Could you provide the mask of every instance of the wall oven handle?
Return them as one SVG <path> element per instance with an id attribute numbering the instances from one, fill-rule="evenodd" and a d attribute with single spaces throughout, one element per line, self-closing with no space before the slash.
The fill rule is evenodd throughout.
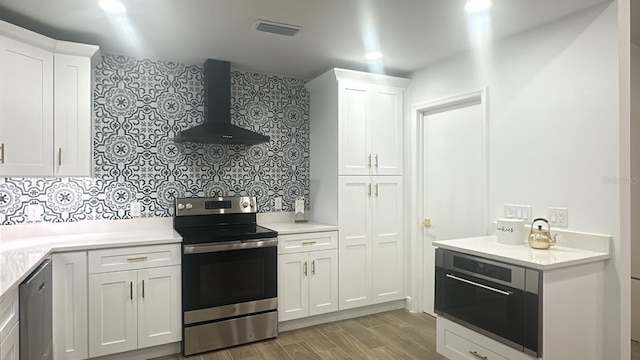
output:
<path id="1" fill-rule="evenodd" d="M 505 291 L 497 289 L 484 285 L 468 280 L 449 274 L 446 274 L 446 278 L 447 277 L 463 282 L 492 291 L 504 295 L 508 296 L 512 294 L 512 292 Z"/>
<path id="2" fill-rule="evenodd" d="M 183 248 L 184 254 L 193 254 L 206 253 L 244 249 L 277 246 L 278 242 L 277 238 L 266 240 L 253 240 L 244 242 L 240 241 L 235 241 L 212 243 L 193 245 L 184 245 Z"/>

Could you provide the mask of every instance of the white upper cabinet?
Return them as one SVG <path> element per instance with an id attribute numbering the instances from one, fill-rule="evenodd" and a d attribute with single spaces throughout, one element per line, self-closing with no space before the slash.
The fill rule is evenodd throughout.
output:
<path id="1" fill-rule="evenodd" d="M 55 54 L 54 61 L 54 78 L 55 90 L 54 117 L 55 121 L 54 136 L 54 156 L 55 176 L 90 176 L 92 172 L 93 133 L 92 82 L 93 66 L 90 57 L 61 54 Z"/>
<path id="2" fill-rule="evenodd" d="M 53 54 L 49 51 L 5 37 L 0 36 L 0 175 L 40 176 L 53 174 L 53 163 L 51 157 L 53 145 Z"/>
<path id="3" fill-rule="evenodd" d="M 307 87 L 311 93 L 311 116 L 314 122 L 325 122 L 317 135 L 312 133 L 313 137 L 327 138 L 332 132 L 337 138 L 337 152 L 329 151 L 323 155 L 329 161 L 338 162 L 337 175 L 402 175 L 402 136 L 404 99 L 405 89 L 409 82 L 408 79 L 338 69 L 334 69 L 307 83 Z M 327 142 L 327 148 L 332 148 L 331 144 Z"/>
<path id="4" fill-rule="evenodd" d="M 402 175 L 402 123 L 403 89 L 353 81 L 338 80 L 339 98 L 338 102 L 339 112 L 339 175 Z"/>
<path id="5" fill-rule="evenodd" d="M 92 80 L 93 68 L 100 59 L 98 46 L 58 41 L 0 21 L 0 176 L 21 176 L 42 177 L 65 176 L 90 176 L 92 172 L 92 137 L 93 121 L 92 98 Z"/>

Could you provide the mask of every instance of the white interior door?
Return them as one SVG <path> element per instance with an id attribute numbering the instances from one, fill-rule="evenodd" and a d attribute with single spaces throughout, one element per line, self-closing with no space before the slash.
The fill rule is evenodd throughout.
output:
<path id="1" fill-rule="evenodd" d="M 422 119 L 423 216 L 431 221 L 431 227 L 423 227 L 424 243 L 424 312 L 433 313 L 434 264 L 434 247 L 430 244 L 435 240 L 442 240 L 487 235 L 488 225 L 487 146 L 485 111 L 481 96 L 475 96 L 462 100 L 458 99 L 424 111 Z"/>

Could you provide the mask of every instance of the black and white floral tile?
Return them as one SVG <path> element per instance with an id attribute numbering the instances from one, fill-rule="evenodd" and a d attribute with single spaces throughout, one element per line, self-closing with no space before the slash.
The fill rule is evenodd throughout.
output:
<path id="1" fill-rule="evenodd" d="M 174 197 L 241 195 L 257 196 L 260 212 L 274 211 L 274 199 L 281 196 L 284 211 L 293 211 L 294 200 L 303 195 L 309 207 L 309 95 L 300 79 L 232 70 L 232 123 L 271 136 L 271 142 L 254 146 L 232 145 L 177 144 L 172 141 L 177 132 L 203 122 L 203 67 L 115 55 L 103 55 L 103 61 L 96 69 L 96 84 L 94 90 L 95 129 L 94 142 L 95 175 L 91 178 L 0 178 L 0 225 L 27 223 L 27 205 L 40 203 L 44 208 L 43 222 L 69 222 L 89 220 L 130 218 L 129 209 L 131 201 L 141 202 L 143 217 L 172 217 Z"/>

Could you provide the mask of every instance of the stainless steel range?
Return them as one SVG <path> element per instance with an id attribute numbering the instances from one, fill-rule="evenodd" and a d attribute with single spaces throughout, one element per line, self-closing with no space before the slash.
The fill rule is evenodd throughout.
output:
<path id="1" fill-rule="evenodd" d="M 256 220 L 257 206 L 255 197 L 217 197 L 213 198 L 178 198 L 175 203 L 174 229 L 183 237 L 182 272 L 183 334 L 182 352 L 186 356 L 273 337 L 277 336 L 277 232 L 257 225 Z"/>

